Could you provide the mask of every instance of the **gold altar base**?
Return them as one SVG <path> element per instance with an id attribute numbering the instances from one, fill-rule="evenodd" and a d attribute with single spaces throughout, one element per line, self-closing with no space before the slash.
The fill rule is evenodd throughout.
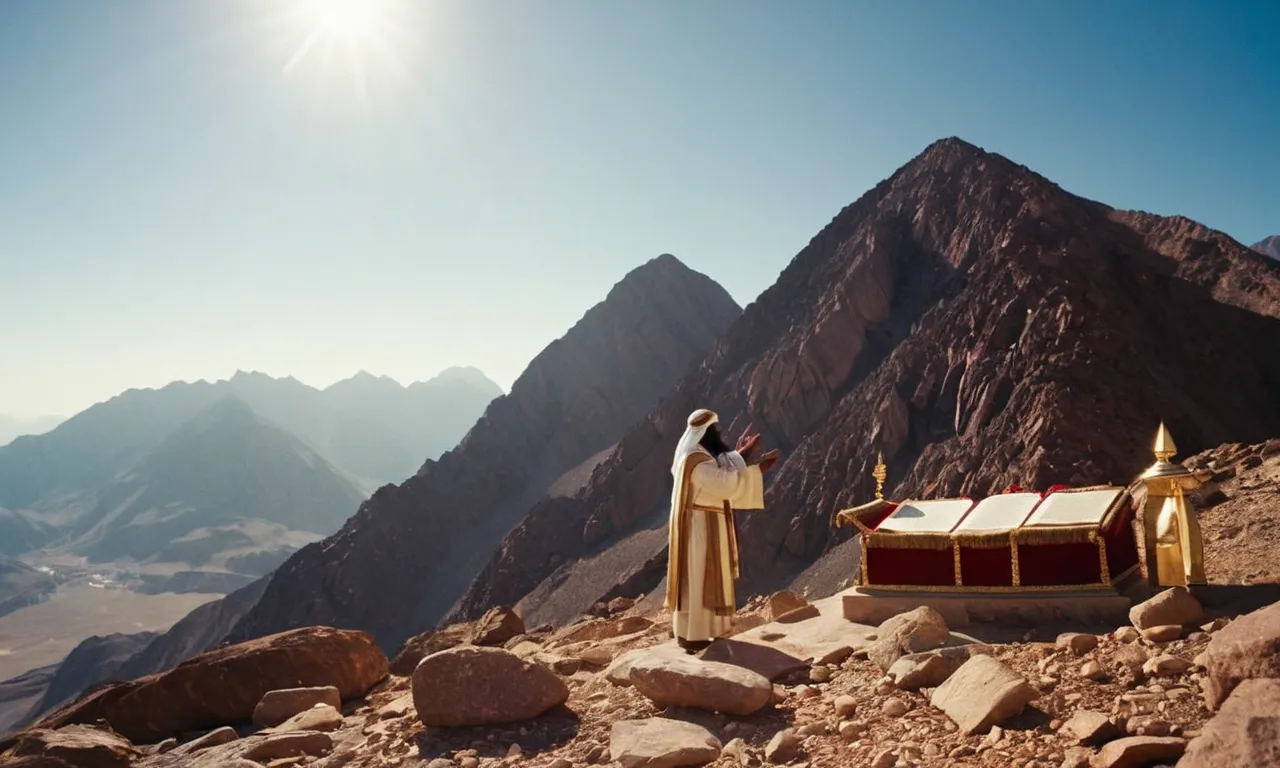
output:
<path id="1" fill-rule="evenodd" d="M 1029 625 L 1065 620 L 1089 625 L 1104 624 L 1119 626 L 1127 623 L 1132 600 L 1109 587 L 1039 590 L 1026 588 L 999 592 L 947 591 L 918 591 L 857 587 L 841 593 L 844 619 L 860 624 L 877 625 L 891 617 L 926 605 L 938 611 L 952 629 L 968 626 L 971 622 Z"/>

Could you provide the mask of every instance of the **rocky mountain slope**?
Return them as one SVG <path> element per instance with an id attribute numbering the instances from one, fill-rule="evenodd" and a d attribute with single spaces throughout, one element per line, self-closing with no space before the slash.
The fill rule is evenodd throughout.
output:
<path id="1" fill-rule="evenodd" d="M 668 254 L 633 270 L 561 338 L 541 352 L 514 384 L 510 393 L 494 401 L 458 447 L 426 465 L 403 485 L 380 488 L 334 537 L 301 550 L 275 572 L 260 601 L 230 635 L 234 641 L 317 622 L 372 632 L 382 648 L 395 648 L 408 636 L 434 624 L 473 579 L 500 539 L 560 477 L 613 444 L 629 425 L 647 414 L 682 373 L 712 350 L 721 334 L 741 313 L 729 295 L 711 279 L 689 269 Z"/>
<path id="2" fill-rule="evenodd" d="M 21 418 L 0 414 L 0 446 L 6 445 L 19 436 L 42 434 L 54 428 L 66 419 L 55 416 L 45 416 L 26 418 Z"/>
<path id="3" fill-rule="evenodd" d="M 58 582 L 53 575 L 36 569 L 14 560 L 0 559 L 0 617 L 23 607 L 40 601 L 56 589 Z"/>
<path id="4" fill-rule="evenodd" d="M 1072 195 L 1024 167 L 953 138 L 936 143 L 836 216 L 727 332 L 713 354 L 685 378 L 655 412 L 632 428 L 579 494 L 543 501 L 510 534 L 449 619 L 476 617 L 489 605 L 520 603 L 528 621 L 565 621 L 612 595 L 648 592 L 664 575 L 668 459 L 689 412 L 701 406 L 717 410 L 731 436 L 751 422 L 784 456 L 768 482 L 766 511 L 741 517 L 743 595 L 785 584 L 850 534 L 830 529 L 834 511 L 870 499 L 876 448 L 882 449 L 889 467 L 888 491 L 896 497 L 986 494 L 1013 483 L 1040 489 L 1054 483 L 1127 482 L 1151 461 L 1150 440 L 1163 418 L 1187 454 L 1228 441 L 1258 442 L 1280 433 L 1280 356 L 1261 352 L 1280 348 L 1280 264 L 1188 219 L 1120 211 Z M 853 575 L 844 555 L 829 572 Z"/>
<path id="5" fill-rule="evenodd" d="M 1253 250 L 1276 259 L 1280 260 L 1280 235 L 1274 235 L 1268 237 L 1252 246 Z"/>
<path id="6" fill-rule="evenodd" d="M 1230 584 L 1280 584 L 1280 512 L 1280 437 L 1262 444 L 1250 445 L 1228 444 L 1189 458 L 1183 463 L 1190 468 L 1210 470 L 1214 478 L 1191 496 L 1191 501 L 1197 511 L 1204 541 L 1206 574 L 1211 583 Z"/>
<path id="7" fill-rule="evenodd" d="M 404 387 L 388 379 L 361 374 L 320 391 L 291 378 L 277 379 L 258 373 L 239 372 L 229 379 L 216 382 L 175 382 L 159 389 L 131 390 L 83 411 L 45 435 L 20 437 L 0 449 L 0 509 L 20 510 L 59 495 L 97 489 L 127 471 L 182 425 L 229 394 L 243 400 L 261 418 L 297 436 L 326 459 L 371 487 L 409 477 L 427 457 L 435 457 L 458 442 L 500 390 L 475 369 L 450 369 L 434 379 Z"/>

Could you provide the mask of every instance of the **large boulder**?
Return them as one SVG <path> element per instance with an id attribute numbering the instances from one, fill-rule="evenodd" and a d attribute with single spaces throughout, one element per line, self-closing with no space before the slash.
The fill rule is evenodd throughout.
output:
<path id="1" fill-rule="evenodd" d="M 1010 668 L 995 658 L 984 655 L 975 655 L 962 665 L 944 683 L 934 690 L 930 703 L 945 713 L 966 734 L 985 732 L 992 726 L 1020 713 L 1025 706 L 1037 698 L 1038 693 L 1027 681 Z"/>
<path id="2" fill-rule="evenodd" d="M 672 706 L 694 708 L 734 715 L 749 715 L 763 708 L 772 699 L 773 691 L 772 684 L 767 678 L 746 668 L 724 663 L 703 661 L 695 657 L 656 653 L 638 655 L 630 661 L 629 682 L 642 694 L 661 707 Z"/>
<path id="3" fill-rule="evenodd" d="M 426 726 L 457 727 L 510 723 L 534 718 L 565 702 L 569 695 L 568 687 L 556 673 L 541 664 L 519 657 L 503 649 L 464 646 L 433 654 L 423 659 L 413 673 L 412 682 L 413 701 L 419 718 Z"/>
<path id="4" fill-rule="evenodd" d="M 962 646 L 921 653 L 904 655 L 892 664 L 886 673 L 896 687 L 905 690 L 917 690 L 921 688 L 932 688 L 942 684 L 969 659 L 969 650 Z"/>
<path id="5" fill-rule="evenodd" d="M 1252 678 L 1280 678 L 1280 602 L 1238 618 L 1213 635 L 1204 653 L 1204 665 L 1207 671 L 1205 698 L 1211 708 L 1218 708 L 1242 681 Z"/>
<path id="6" fill-rule="evenodd" d="M 1175 625 L 1180 626 L 1187 626 L 1200 623 L 1203 619 L 1203 606 L 1185 587 L 1175 587 L 1164 591 L 1147 600 L 1132 607 L 1129 613 L 1130 622 L 1139 630 L 1144 630 L 1159 626 Z"/>
<path id="7" fill-rule="evenodd" d="M 1186 755 L 1179 764 L 1179 768 L 1222 768 L 1226 766 L 1280 766 L 1280 679 L 1255 679 L 1241 682 L 1226 700 L 1219 711 L 1201 730 L 1199 737 L 1190 742 Z"/>
<path id="8" fill-rule="evenodd" d="M 298 714 L 319 704 L 324 704 L 336 709 L 341 708 L 341 698 L 338 689 L 332 686 L 282 689 L 266 692 L 253 711 L 252 718 L 253 724 L 261 728 L 279 725 Z"/>
<path id="9" fill-rule="evenodd" d="M 614 722 L 611 729 L 609 749 L 609 759 L 627 768 L 680 768 L 684 766 L 703 766 L 719 758 L 722 747 L 718 739 L 704 728 L 692 723 L 664 718 L 651 718 L 643 720 L 627 720 Z"/>
<path id="10" fill-rule="evenodd" d="M 913 610 L 893 617 L 883 622 L 877 629 L 877 639 L 868 650 L 868 658 L 883 670 L 888 670 L 901 656 L 934 649 L 945 645 L 951 636 L 943 616 L 936 610 L 925 605 Z"/>
<path id="11" fill-rule="evenodd" d="M 525 625 L 522 619 L 510 608 L 500 606 L 489 609 L 476 624 L 472 640 L 475 645 L 501 647 L 509 640 L 525 633 Z"/>
<path id="12" fill-rule="evenodd" d="M 164 673 L 117 686 L 119 695 L 99 694 L 77 702 L 42 719 L 40 727 L 54 728 L 73 723 L 91 723 L 100 716 L 118 733 L 138 744 L 156 743 L 168 737 L 249 720 L 264 695 L 273 690 L 298 687 L 335 686 L 343 700 L 359 697 L 388 675 L 388 661 L 367 633 L 322 627 L 306 627 L 217 649 L 197 656 Z"/>
<path id="13" fill-rule="evenodd" d="M 399 650 L 390 664 L 390 672 L 395 675 L 407 677 L 412 675 L 415 668 L 423 657 L 467 643 L 476 632 L 470 624 L 456 624 L 440 629 L 432 629 L 411 638 Z"/>
<path id="14" fill-rule="evenodd" d="M 1134 736 L 1119 739 L 1106 744 L 1090 759 L 1090 768 L 1148 768 L 1149 766 L 1174 765 L 1185 752 L 1186 744 L 1183 739 L 1174 737 Z"/>
<path id="15" fill-rule="evenodd" d="M 85 725 L 69 725 L 56 730 L 36 728 L 18 734 L 14 745 L 0 756 L 0 764 L 8 766 L 11 759 L 27 758 L 31 765 L 38 765 L 41 758 L 52 765 L 59 761 L 81 768 L 127 768 L 143 756 L 130 742 L 114 733 Z"/>

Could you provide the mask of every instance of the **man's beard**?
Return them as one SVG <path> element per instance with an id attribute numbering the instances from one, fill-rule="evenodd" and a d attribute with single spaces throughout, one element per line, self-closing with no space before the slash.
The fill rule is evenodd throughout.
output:
<path id="1" fill-rule="evenodd" d="M 732 450 L 724 441 L 718 430 L 708 430 L 698 444 L 714 456 L 718 457 Z"/>

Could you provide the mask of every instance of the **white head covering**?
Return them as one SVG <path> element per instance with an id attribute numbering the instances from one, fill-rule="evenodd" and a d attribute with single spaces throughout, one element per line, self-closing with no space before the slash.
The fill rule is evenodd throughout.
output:
<path id="1" fill-rule="evenodd" d="M 687 420 L 687 427 L 675 450 L 671 471 L 678 477 L 685 460 L 690 455 L 699 449 L 699 444 L 710 426 L 718 422 L 718 415 L 708 409 L 699 409 L 690 414 Z"/>

